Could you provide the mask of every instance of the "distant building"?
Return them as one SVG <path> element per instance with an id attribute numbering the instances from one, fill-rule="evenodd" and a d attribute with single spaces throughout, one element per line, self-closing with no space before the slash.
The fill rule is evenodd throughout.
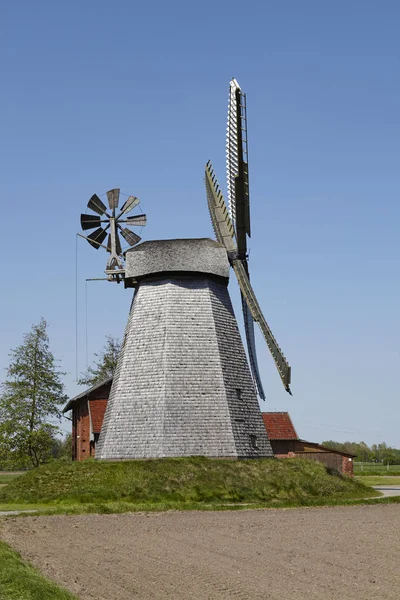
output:
<path id="1" fill-rule="evenodd" d="M 294 427 L 288 412 L 263 412 L 262 416 L 273 451 L 276 458 L 302 458 L 324 463 L 329 468 L 334 469 L 341 473 L 349 476 L 353 476 L 353 460 L 355 455 L 336 450 L 331 449 L 314 442 L 310 442 L 300 439 Z"/>

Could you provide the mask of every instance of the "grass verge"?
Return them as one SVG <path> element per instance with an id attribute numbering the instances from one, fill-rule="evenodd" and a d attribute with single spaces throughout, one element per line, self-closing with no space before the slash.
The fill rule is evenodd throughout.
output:
<path id="1" fill-rule="evenodd" d="M 314 508 L 326 508 L 338 506 L 361 506 L 377 504 L 400 504 L 400 496 L 393 496 L 385 498 L 364 498 L 348 500 L 316 500 L 305 503 L 296 502 L 252 503 L 223 504 L 202 502 L 184 503 L 175 503 L 135 504 L 127 502 L 114 502 L 91 504 L 66 504 L 50 505 L 40 508 L 35 515 L 71 515 L 94 514 L 117 514 L 139 512 L 155 512 L 199 510 L 204 511 L 260 510 L 277 509 Z M 32 513 L 21 513 L 15 516 L 22 518 L 32 516 Z"/>
<path id="2" fill-rule="evenodd" d="M 137 510 L 160 510 L 160 505 L 169 508 L 190 508 L 208 505 L 224 507 L 237 504 L 257 506 L 303 506 L 317 504 L 335 504 L 346 500 L 355 500 L 380 494 L 361 483 L 328 471 L 324 465 L 300 459 L 280 460 L 269 459 L 232 461 L 197 458 L 161 459 L 112 462 L 88 460 L 74 463 L 53 463 L 28 472 L 0 490 L 0 505 L 23 505 L 25 509 L 30 506 L 45 505 L 54 510 L 58 507 L 63 510 L 69 507 L 75 511 L 81 504 L 81 512 L 91 511 L 95 505 L 105 511 L 113 505 L 117 512 L 118 505 Z"/>
<path id="3" fill-rule="evenodd" d="M 400 497 L 371 497 L 359 499 L 311 500 L 305 502 L 247 503 L 186 503 L 170 502 L 147 504 L 143 504 L 124 502 L 119 502 L 79 504 L 56 504 L 37 507 L 36 515 L 67 515 L 90 514 L 120 514 L 130 512 L 154 512 L 177 511 L 220 511 L 268 509 L 320 508 L 324 507 L 372 505 L 377 504 L 400 504 Z M 22 517 L 32 516 L 32 513 L 25 512 L 15 516 Z M 0 512 L 4 508 L 0 504 Z"/>
<path id="4" fill-rule="evenodd" d="M 359 477 L 370 476 L 400 476 L 400 466 L 396 465 L 392 466 L 389 471 L 387 469 L 383 464 L 378 467 L 373 465 L 371 466 L 365 466 L 361 469 L 355 465 L 354 468 L 354 475 Z"/>
<path id="5" fill-rule="evenodd" d="M 369 486 L 392 485 L 400 486 L 400 476 L 365 476 L 361 477 L 357 477 L 358 480 L 365 485 Z"/>
<path id="6" fill-rule="evenodd" d="M 0 542 L 0 596 L 1 600 L 78 600 L 77 597 L 48 580 L 37 570 L 28 563 L 22 560 L 19 554 L 11 550 L 7 544 Z"/>

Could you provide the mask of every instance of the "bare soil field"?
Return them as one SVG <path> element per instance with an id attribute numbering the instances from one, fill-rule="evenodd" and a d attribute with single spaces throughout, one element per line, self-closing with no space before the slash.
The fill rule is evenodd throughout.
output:
<path id="1" fill-rule="evenodd" d="M 180 512 L 9 518 L 0 521 L 0 536 L 47 575 L 79 596 L 83 600 L 182 599 L 211 600 L 217 599 L 260 600 L 316 599 L 321 600 L 397 600 L 400 596 L 400 505 L 273 510 L 254 510 L 223 512 Z"/>

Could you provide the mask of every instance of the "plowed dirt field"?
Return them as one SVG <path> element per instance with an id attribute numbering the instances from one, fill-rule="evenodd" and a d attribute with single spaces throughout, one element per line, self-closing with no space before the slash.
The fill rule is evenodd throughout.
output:
<path id="1" fill-rule="evenodd" d="M 0 520 L 0 536 L 47 575 L 85 600 L 177 599 L 293 600 L 399 600 L 400 593 L 400 505 L 274 510 L 254 510 L 223 512 L 181 512 L 12 518 Z"/>

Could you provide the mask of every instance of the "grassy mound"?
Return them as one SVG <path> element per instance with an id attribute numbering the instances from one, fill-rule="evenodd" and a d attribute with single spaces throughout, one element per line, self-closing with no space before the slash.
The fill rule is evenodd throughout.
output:
<path id="1" fill-rule="evenodd" d="M 231 503 L 243 502 L 260 503 L 287 503 L 306 504 L 318 500 L 358 499 L 374 493 L 358 481 L 329 473 L 323 464 L 299 459 L 281 460 L 268 459 L 254 460 L 225 460 L 197 458 L 161 459 L 114 462 L 87 460 L 82 462 L 68 463 L 57 462 L 39 467 L 14 480 L 7 486 L 0 489 L 0 503 L 82 503 L 123 501 L 136 504 L 216 502 Z"/>

